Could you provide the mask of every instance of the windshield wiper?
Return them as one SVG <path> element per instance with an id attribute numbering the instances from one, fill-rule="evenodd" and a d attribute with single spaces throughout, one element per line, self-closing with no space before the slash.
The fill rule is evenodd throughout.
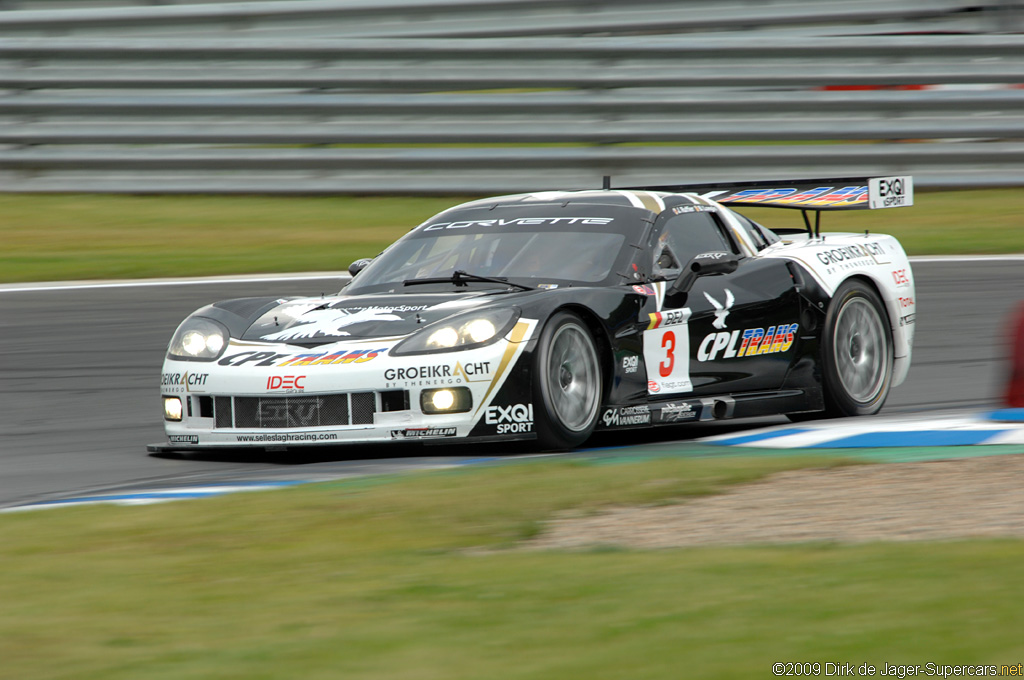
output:
<path id="1" fill-rule="evenodd" d="M 462 270 L 455 270 L 450 277 L 424 278 L 404 280 L 403 284 L 407 286 L 414 285 L 440 283 L 450 283 L 460 286 L 466 286 L 468 282 L 486 282 L 499 284 L 517 288 L 523 290 L 535 290 L 532 287 L 517 283 L 511 282 L 504 278 L 487 277 L 468 273 Z"/>

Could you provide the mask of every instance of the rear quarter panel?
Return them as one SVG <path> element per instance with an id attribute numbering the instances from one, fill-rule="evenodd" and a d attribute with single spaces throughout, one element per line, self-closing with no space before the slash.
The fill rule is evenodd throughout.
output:
<path id="1" fill-rule="evenodd" d="M 870 281 L 878 291 L 886 308 L 892 330 L 895 356 L 893 384 L 898 385 L 904 381 L 909 368 L 913 345 L 916 316 L 915 284 L 911 265 L 904 250 L 895 237 L 882 234 L 825 233 L 821 238 L 809 238 L 803 235 L 792 237 L 761 252 L 760 257 L 788 259 L 801 265 L 832 298 L 843 281 L 856 277 Z"/>

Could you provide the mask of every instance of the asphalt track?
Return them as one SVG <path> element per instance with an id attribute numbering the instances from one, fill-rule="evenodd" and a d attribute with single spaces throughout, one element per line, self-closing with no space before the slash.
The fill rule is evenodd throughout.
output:
<path id="1" fill-rule="evenodd" d="M 180 320 L 196 308 L 218 299 L 260 295 L 298 295 L 336 292 L 342 280 L 323 278 L 294 281 L 225 280 L 188 284 L 0 288 L 0 508 L 102 490 L 106 492 L 157 484 L 221 484 L 258 480 L 279 482 L 336 478 L 343 475 L 390 472 L 462 462 L 495 452 L 474 447 L 363 447 L 323 450 L 308 456 L 257 453 L 246 457 L 163 457 L 147 455 L 145 444 L 164 441 L 158 394 L 160 368 L 167 341 Z M 995 404 L 1005 373 L 1005 332 L 1010 313 L 1024 296 L 1024 259 L 939 259 L 914 262 L 918 305 L 914 360 L 907 383 L 894 390 L 883 412 L 893 414 L 956 408 L 979 408 Z M 761 426 L 774 421 L 764 420 L 681 427 L 649 434 L 621 433 L 591 443 L 596 447 L 641 443 L 657 448 L 669 441 L 683 441 L 737 427 Z"/>

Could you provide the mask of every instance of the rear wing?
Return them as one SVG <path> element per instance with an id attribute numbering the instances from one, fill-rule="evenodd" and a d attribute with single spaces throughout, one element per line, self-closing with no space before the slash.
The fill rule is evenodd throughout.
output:
<path id="1" fill-rule="evenodd" d="M 744 205 L 785 208 L 802 210 L 807 231 L 816 237 L 820 234 L 820 211 L 879 209 L 913 205 L 913 182 L 911 176 L 890 176 L 886 177 L 866 177 L 761 181 L 726 183 L 655 186 L 630 188 L 673 193 L 693 193 L 725 205 Z M 816 211 L 815 224 L 812 231 L 808 211 Z"/>

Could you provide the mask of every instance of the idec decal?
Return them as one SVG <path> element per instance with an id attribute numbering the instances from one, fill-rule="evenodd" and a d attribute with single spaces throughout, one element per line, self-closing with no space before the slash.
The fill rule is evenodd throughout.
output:
<path id="1" fill-rule="evenodd" d="M 699 362 L 714 361 L 720 352 L 724 350 L 721 358 L 727 359 L 785 352 L 792 347 L 799 325 L 793 323 L 770 327 L 767 329 L 759 328 L 711 333 L 704 338 L 698 349 L 697 358 Z"/>
<path id="2" fill-rule="evenodd" d="M 901 287 L 905 287 L 910 285 L 910 281 L 907 269 L 900 269 L 892 271 L 892 274 L 895 284 Z"/>
<path id="3" fill-rule="evenodd" d="M 304 386 L 303 381 L 308 377 L 304 375 L 298 376 L 290 375 L 292 376 L 272 376 L 268 377 L 266 388 L 269 391 L 277 390 L 296 391 L 300 391 L 304 390 Z"/>

